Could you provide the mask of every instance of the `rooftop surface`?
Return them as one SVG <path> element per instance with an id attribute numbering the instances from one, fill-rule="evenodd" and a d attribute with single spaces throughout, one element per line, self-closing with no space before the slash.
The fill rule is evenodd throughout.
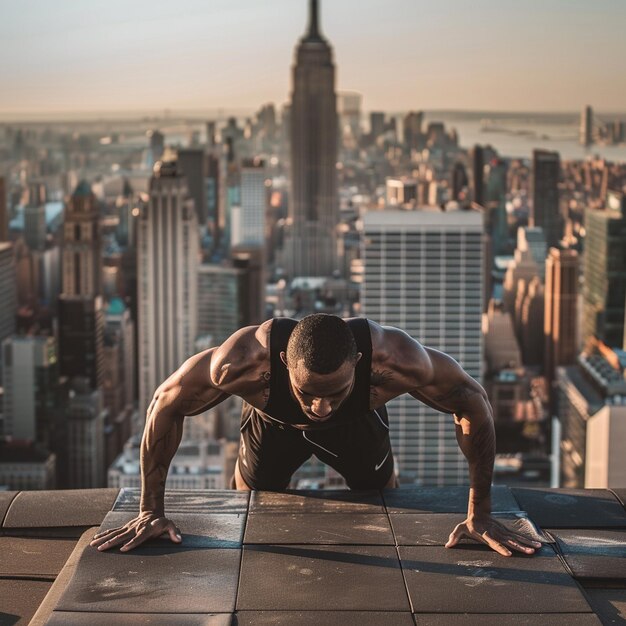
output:
<path id="1" fill-rule="evenodd" d="M 123 524 L 138 513 L 139 490 L 118 489 L 23 492 L 0 492 L 0 624 L 120 626 L 139 624 L 225 626 L 271 625 L 380 626 L 499 624 L 593 625 L 626 623 L 626 490 L 564 490 L 493 487 L 493 508 L 501 522 L 539 537 L 545 544 L 536 555 L 503 557 L 475 542 L 449 549 L 442 548 L 454 526 L 464 519 L 468 488 L 405 488 L 381 492 L 309 491 L 288 492 L 168 491 L 165 510 L 184 533 L 180 546 L 162 538 L 125 554 L 116 549 L 101 553 L 88 545 L 95 531 Z"/>

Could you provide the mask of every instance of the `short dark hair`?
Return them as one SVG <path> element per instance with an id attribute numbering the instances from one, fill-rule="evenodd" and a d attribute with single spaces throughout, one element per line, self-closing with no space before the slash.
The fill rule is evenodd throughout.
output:
<path id="1" fill-rule="evenodd" d="M 338 316 L 322 313 L 309 315 L 300 320 L 292 332 L 287 345 L 287 362 L 295 367 L 299 360 L 303 360 L 306 368 L 314 373 L 327 374 L 334 372 L 348 360 L 355 361 L 357 353 L 357 346 L 353 335 L 347 323 Z"/>

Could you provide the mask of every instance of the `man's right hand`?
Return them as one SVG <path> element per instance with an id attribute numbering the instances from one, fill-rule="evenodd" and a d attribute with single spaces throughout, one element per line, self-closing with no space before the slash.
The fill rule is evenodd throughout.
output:
<path id="1" fill-rule="evenodd" d="M 161 515 L 149 512 L 143 512 L 123 526 L 112 529 L 96 534 L 89 545 L 97 548 L 100 552 L 122 544 L 120 551 L 125 552 L 131 550 L 149 539 L 157 538 L 165 534 L 169 535 L 170 540 L 176 543 L 182 543 L 182 536 L 179 529 L 172 521 Z"/>

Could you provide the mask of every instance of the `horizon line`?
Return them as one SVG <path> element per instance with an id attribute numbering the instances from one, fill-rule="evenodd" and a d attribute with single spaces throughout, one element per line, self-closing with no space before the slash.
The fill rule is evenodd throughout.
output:
<path id="1" fill-rule="evenodd" d="M 121 121 L 123 117 L 128 121 L 143 121 L 137 118 L 153 118 L 164 121 L 197 116 L 197 121 L 208 121 L 207 117 L 223 118 L 253 115 L 263 106 L 273 103 L 280 111 L 280 105 L 269 101 L 252 107 L 175 108 L 167 107 L 156 109 L 103 109 L 38 111 L 34 110 L 20 112 L 11 110 L 5 111 L 0 110 L 0 123 L 57 122 L 68 122 L 79 121 L 71 118 L 80 117 L 82 121 Z M 536 109 L 493 109 L 471 108 L 423 108 L 416 107 L 396 110 L 387 110 L 380 108 L 369 108 L 361 110 L 363 115 L 374 112 L 382 112 L 389 115 L 401 115 L 410 112 L 422 111 L 425 115 L 434 113 L 459 114 L 540 115 L 580 115 L 580 110 Z M 626 116 L 626 111 L 594 109 L 596 115 L 613 116 Z"/>

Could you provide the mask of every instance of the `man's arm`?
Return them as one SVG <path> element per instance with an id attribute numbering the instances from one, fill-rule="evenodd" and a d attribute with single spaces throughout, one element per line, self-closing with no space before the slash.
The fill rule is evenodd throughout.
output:
<path id="1" fill-rule="evenodd" d="M 399 329 L 385 328 L 384 333 L 388 371 L 395 372 L 390 384 L 396 386 L 395 393 L 406 392 L 439 411 L 453 414 L 458 444 L 469 463 L 470 488 L 467 519 L 456 527 L 452 533 L 446 547 L 453 547 L 465 535 L 485 543 L 501 554 L 509 557 L 512 549 L 530 554 L 541 545 L 507 529 L 491 517 L 491 487 L 495 454 L 495 433 L 492 410 L 487 396 L 482 386 L 469 376 L 453 358 L 439 351 L 423 347 L 408 335 Z"/>
<path id="2" fill-rule="evenodd" d="M 182 437 L 184 417 L 198 414 L 212 408 L 229 396 L 212 383 L 210 375 L 212 361 L 218 348 L 211 348 L 190 358 L 175 372 L 158 387 L 149 406 L 141 446 L 141 463 L 142 489 L 139 516 L 124 526 L 95 535 L 91 545 L 103 550 L 122 544 L 121 551 L 128 551 L 147 540 L 168 533 L 172 541 L 178 542 L 182 540 L 180 532 L 173 523 L 165 517 L 164 504 L 165 484 L 170 463 L 178 448 Z"/>
<path id="3" fill-rule="evenodd" d="M 164 500 L 165 484 L 170 463 L 178 448 L 182 438 L 184 417 L 197 415 L 210 409 L 230 396 L 211 381 L 211 363 L 218 348 L 211 348 L 190 358 L 156 390 L 148 410 L 141 448 L 142 491 L 140 512 L 149 511 L 162 516 L 164 512 Z"/>
<path id="4" fill-rule="evenodd" d="M 271 320 L 258 326 L 249 326 L 237 331 L 220 346 L 192 356 L 157 389 L 149 406 L 141 447 L 142 492 L 139 515 L 125 525 L 96 535 L 90 545 L 103 550 L 122 544 L 121 551 L 127 551 L 149 539 L 168 533 L 172 541 L 179 543 L 182 539 L 179 529 L 164 514 L 164 496 L 167 473 L 172 459 L 181 441 L 184 417 L 196 415 L 210 409 L 232 394 L 256 401 L 265 394 L 269 378 L 264 370 L 269 369 L 268 344 Z"/>

